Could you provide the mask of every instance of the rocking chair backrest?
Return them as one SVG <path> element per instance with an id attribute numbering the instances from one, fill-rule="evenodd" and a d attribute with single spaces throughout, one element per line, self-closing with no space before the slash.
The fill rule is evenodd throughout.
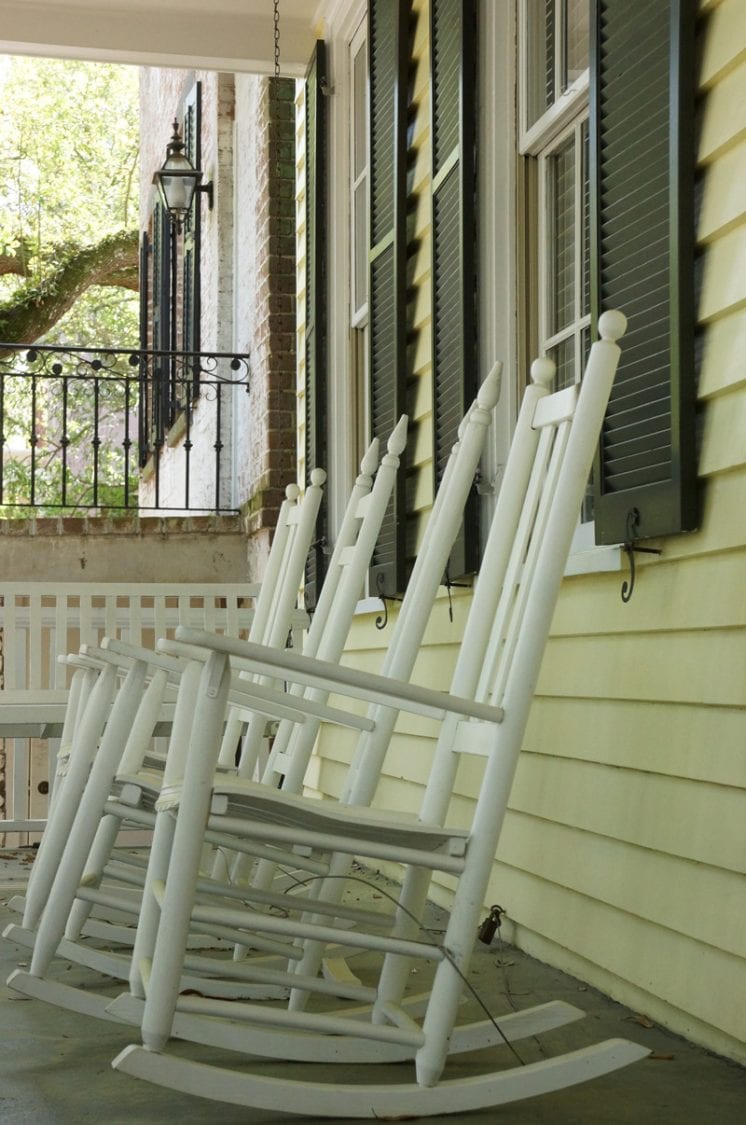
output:
<path id="1" fill-rule="evenodd" d="M 306 655 L 330 661 L 339 661 L 347 638 L 355 607 L 360 596 L 383 518 L 392 492 L 402 453 L 406 443 L 408 419 L 403 415 L 388 440 L 387 449 L 376 472 L 378 461 L 378 438 L 374 440 L 363 458 L 328 566 L 321 592 L 303 650 Z M 279 727 L 267 765 L 262 773 L 262 781 L 277 785 L 282 777 L 286 787 L 300 785 L 315 740 L 318 724 L 308 722 L 299 727 L 296 723 L 282 722 Z M 249 763 L 242 759 L 238 774 L 247 776 Z M 318 690 L 307 693 L 313 698 L 324 699 L 329 694 Z M 291 694 L 301 694 L 304 690 L 296 687 Z"/>
<path id="2" fill-rule="evenodd" d="M 480 387 L 476 400 L 461 423 L 458 440 L 448 461 L 426 528 L 381 668 L 382 675 L 408 681 L 411 676 L 434 601 L 443 578 L 454 540 L 460 527 L 467 498 L 473 484 L 493 411 L 500 393 L 501 363 L 496 363 Z M 342 797 L 343 801 L 361 804 L 370 803 L 398 714 L 395 709 L 375 704 L 368 713 L 375 724 L 374 732 L 362 735 L 355 752 Z"/>
<path id="3" fill-rule="evenodd" d="M 601 339 L 592 346 L 582 384 L 550 394 L 554 365 L 546 358 L 533 363 L 532 382 L 525 394 L 451 686 L 452 693 L 502 707 L 506 717 L 498 728 L 479 727 L 478 723 L 452 717 L 443 724 L 421 816 L 430 822 L 443 823 L 454 782 L 458 753 L 499 754 L 504 769 L 518 754 L 569 550 L 584 495 L 620 351 L 615 340 L 623 334 L 626 322 L 621 313 L 607 312 L 599 320 Z"/>
<path id="4" fill-rule="evenodd" d="M 278 519 L 249 634 L 250 640 L 274 647 L 285 647 L 289 636 L 293 613 L 296 607 L 304 569 L 314 533 L 326 475 L 323 470 L 316 468 L 310 473 L 310 483 L 303 494 L 297 484 L 288 485 Z M 220 765 L 228 769 L 234 765 L 237 744 L 244 728 L 244 716 L 238 711 L 233 711 L 228 718 L 220 756 Z M 245 736 L 241 753 L 246 762 L 248 771 L 253 770 L 266 725 L 264 720 L 260 729 L 257 725 L 251 737 Z"/>
<path id="5" fill-rule="evenodd" d="M 250 639 L 259 643 L 284 646 L 290 629 L 293 610 L 296 606 L 304 566 L 314 531 L 326 475 L 320 468 L 311 471 L 311 483 L 302 495 L 297 484 L 289 484 L 280 512 L 249 635 Z"/>

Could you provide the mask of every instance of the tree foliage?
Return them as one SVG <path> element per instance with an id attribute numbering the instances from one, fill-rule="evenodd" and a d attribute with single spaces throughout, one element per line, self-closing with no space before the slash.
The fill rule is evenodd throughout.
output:
<path id="1" fill-rule="evenodd" d="M 138 340 L 138 186 L 139 118 L 137 69 L 113 65 L 18 57 L 0 60 L 0 343 L 38 343 L 94 349 L 104 347 L 136 348 Z M 87 442 L 90 388 L 83 380 L 69 382 L 65 432 L 58 427 L 59 405 L 50 400 L 48 391 L 31 406 L 30 380 L 8 379 L 3 405 L 4 485 L 0 503 L 23 503 L 28 501 L 30 452 L 33 447 L 37 470 L 54 467 L 61 447 Z M 25 365 L 21 352 L 15 358 L 6 350 L 2 363 L 18 372 Z M 81 457 L 70 458 L 84 491 L 87 471 Z M 111 400 L 108 412 L 122 415 L 126 404 Z"/>

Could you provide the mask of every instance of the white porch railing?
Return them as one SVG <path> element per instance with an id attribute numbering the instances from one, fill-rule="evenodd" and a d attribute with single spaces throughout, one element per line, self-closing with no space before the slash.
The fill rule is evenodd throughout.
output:
<path id="1" fill-rule="evenodd" d="M 4 796 L 4 807 L 0 807 L 0 845 L 13 846 L 26 842 L 18 833 L 40 832 L 44 827 L 50 786 L 67 695 L 69 669 L 56 658 L 78 650 L 82 643 L 97 645 L 104 635 L 151 647 L 159 636 L 171 636 L 180 623 L 244 638 L 248 633 L 258 584 L 157 584 L 0 582 L 0 654 L 3 662 L 0 683 L 0 750 L 4 745 L 4 767 L 0 767 L 0 796 Z M 307 620 L 300 610 L 293 628 L 302 629 Z"/>

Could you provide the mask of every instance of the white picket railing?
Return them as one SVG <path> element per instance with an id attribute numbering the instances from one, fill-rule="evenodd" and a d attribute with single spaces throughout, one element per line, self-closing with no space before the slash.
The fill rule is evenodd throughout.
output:
<path id="1" fill-rule="evenodd" d="M 244 638 L 248 633 L 258 584 L 159 584 L 0 582 L 0 651 L 2 655 L 2 677 L 0 681 L 0 740 L 5 740 L 4 770 L 0 770 L 0 793 L 4 793 L 4 809 L 0 808 L 0 845 L 4 834 L 6 845 L 24 843 L 18 833 L 38 832 L 44 827 L 49 788 L 66 699 L 69 669 L 56 658 L 78 650 L 82 643 L 97 645 L 104 635 L 151 647 L 160 636 L 172 636 L 176 627 L 182 624 Z M 293 626 L 298 633 L 306 624 L 305 615 L 299 610 Z"/>

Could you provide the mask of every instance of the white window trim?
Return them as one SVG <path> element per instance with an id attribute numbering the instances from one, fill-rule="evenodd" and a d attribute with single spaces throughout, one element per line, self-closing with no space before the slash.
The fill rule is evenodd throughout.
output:
<path id="1" fill-rule="evenodd" d="M 527 115 L 529 102 L 528 61 L 529 46 L 527 36 L 530 23 L 528 8 L 529 0 L 518 0 L 518 60 L 519 152 L 523 155 L 537 155 L 557 134 L 561 132 L 588 100 L 589 82 L 589 71 L 585 71 L 564 91 L 559 93 L 553 105 L 535 122 L 529 126 L 527 122 Z"/>
<path id="2" fill-rule="evenodd" d="M 590 326 L 590 313 L 580 314 L 579 308 L 575 308 L 572 322 L 558 331 L 550 333 L 551 316 L 550 305 L 552 296 L 548 268 L 549 254 L 544 252 L 539 255 L 539 326 L 540 348 L 543 355 L 553 347 L 569 339 L 573 340 L 576 366 L 579 361 L 579 339 L 583 331 Z M 576 118 L 544 145 L 538 158 L 539 232 L 539 245 L 545 244 L 552 238 L 550 209 L 552 201 L 548 198 L 546 164 L 563 142 L 570 137 L 574 138 L 576 154 L 579 148 L 582 126 L 588 119 L 588 114 L 581 111 Z M 582 234 L 578 225 L 573 268 L 574 272 L 574 293 L 578 300 L 581 288 L 582 255 L 578 253 L 577 240 Z M 581 214 L 580 201 L 583 189 L 580 173 L 580 163 L 576 158 L 574 170 L 574 203 L 576 216 Z"/>
<path id="3" fill-rule="evenodd" d="M 478 285 L 479 361 L 480 374 L 483 378 L 499 358 L 503 366 L 501 390 L 482 466 L 485 524 L 492 512 L 519 405 L 517 330 L 518 254 L 516 223 L 517 207 L 517 161 L 515 123 L 516 73 L 515 40 L 515 5 L 487 0 L 479 0 L 479 114 L 477 140 L 479 153 L 478 169 L 479 239 Z"/>
<path id="4" fill-rule="evenodd" d="M 528 0 L 517 0 L 518 16 L 518 72 L 517 89 L 519 113 L 519 153 L 524 156 L 538 157 L 550 147 L 558 143 L 575 128 L 578 119 L 589 104 L 589 71 L 585 71 L 557 99 L 554 104 L 530 128 L 526 122 L 528 102 L 527 46 L 528 15 L 527 8 Z M 565 570 L 566 576 L 582 574 L 618 571 L 622 569 L 622 550 L 620 546 L 600 546 L 595 543 L 595 524 L 593 520 L 582 523 L 578 520 Z M 547 310 L 548 288 L 544 271 L 546 258 L 541 254 L 539 268 L 539 328 L 541 339 L 545 345 L 556 343 L 568 333 L 560 333 L 550 339 L 546 331 L 548 320 Z M 542 223 L 546 222 L 545 178 L 539 170 L 539 205 L 542 215 Z M 582 318 L 583 323 L 590 318 Z"/>
<path id="5" fill-rule="evenodd" d="M 355 463 L 357 445 L 355 427 L 350 424 L 356 412 L 355 391 L 350 375 L 353 361 L 350 327 L 351 316 L 350 189 L 351 172 L 350 125 L 351 98 L 350 46 L 367 14 L 366 0 L 357 0 L 353 4 L 335 3 L 325 13 L 329 76 L 331 91 L 329 98 L 328 196 L 328 215 L 333 216 L 328 225 L 328 357 L 329 367 L 328 404 L 331 439 L 328 450 L 328 482 L 327 489 L 331 536 L 335 535 L 349 495 L 350 486 L 359 468 Z"/>

